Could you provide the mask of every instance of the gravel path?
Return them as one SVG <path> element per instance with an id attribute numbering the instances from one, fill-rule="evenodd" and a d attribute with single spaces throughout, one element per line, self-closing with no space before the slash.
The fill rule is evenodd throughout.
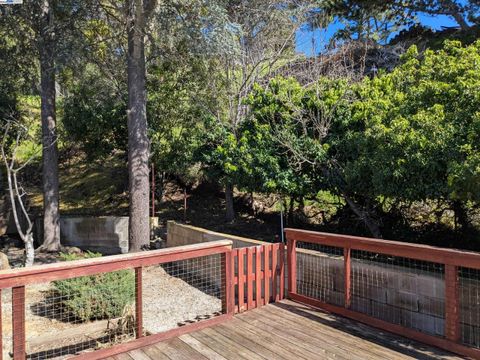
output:
<path id="1" fill-rule="evenodd" d="M 144 326 L 145 330 L 151 333 L 156 333 L 165 331 L 185 324 L 189 322 L 196 322 L 203 319 L 208 318 L 222 311 L 222 300 L 207 294 L 190 285 L 186 282 L 179 278 L 171 276 L 161 267 L 153 267 L 144 272 L 143 285 L 143 292 Z"/>

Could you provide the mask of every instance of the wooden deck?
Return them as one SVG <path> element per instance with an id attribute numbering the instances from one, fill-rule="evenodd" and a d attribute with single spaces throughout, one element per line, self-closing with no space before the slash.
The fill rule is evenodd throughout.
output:
<path id="1" fill-rule="evenodd" d="M 167 359 L 171 360 L 196 359 L 247 359 L 251 360 L 276 359 L 351 359 L 355 360 L 374 359 L 461 359 L 456 356 L 434 348 L 357 323 L 341 317 L 325 313 L 301 304 L 290 301 L 284 301 L 240 314 L 225 323 L 188 334 L 147 347 L 109 358 L 109 360 L 156 360 Z"/>

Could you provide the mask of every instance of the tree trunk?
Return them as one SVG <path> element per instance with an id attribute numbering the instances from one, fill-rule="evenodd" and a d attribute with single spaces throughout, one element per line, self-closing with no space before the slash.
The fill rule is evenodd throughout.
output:
<path id="1" fill-rule="evenodd" d="M 225 187 L 225 191 L 226 211 L 226 222 L 230 222 L 234 221 L 235 217 L 234 201 L 233 190 L 233 184 L 232 186 L 229 182 Z"/>
<path id="2" fill-rule="evenodd" d="M 295 200 L 294 196 L 290 196 L 289 205 L 287 216 L 287 222 L 288 226 L 293 226 L 294 224 L 294 206 Z"/>
<path id="3" fill-rule="evenodd" d="M 34 262 L 34 242 L 33 235 L 30 231 L 30 233 L 28 233 L 25 239 L 25 267 L 33 266 Z"/>
<path id="4" fill-rule="evenodd" d="M 58 153 L 56 129 L 56 108 L 55 104 L 56 100 L 55 79 L 55 38 L 53 23 L 53 11 L 48 0 L 44 0 L 42 7 L 39 48 L 40 60 L 41 82 L 41 109 L 43 157 L 43 190 L 44 212 L 44 237 L 42 250 L 51 252 L 60 251 L 59 196 L 58 159 Z"/>
<path id="5" fill-rule="evenodd" d="M 454 201 L 453 203 L 454 215 L 455 228 L 456 232 L 458 229 L 458 225 L 460 225 L 461 230 L 464 231 L 468 229 L 470 227 L 471 223 L 470 223 L 467 211 L 465 207 L 461 201 Z"/>
<path id="6" fill-rule="evenodd" d="M 183 218 L 184 222 L 186 222 L 187 218 L 187 190 L 185 186 L 184 188 L 184 204 L 183 209 L 184 207 L 183 211 L 184 209 Z"/>
<path id="7" fill-rule="evenodd" d="M 359 208 L 359 206 L 348 196 L 344 194 L 343 193 L 344 198 L 349 206 L 352 210 L 364 223 L 367 227 L 374 238 L 382 238 L 382 236 L 379 225 L 375 222 L 365 210 Z"/>
<path id="8" fill-rule="evenodd" d="M 129 198 L 130 202 L 129 213 L 129 233 L 130 251 L 135 252 L 148 248 L 150 240 L 149 214 L 149 142 L 147 134 L 146 99 L 146 84 L 145 49 L 144 37 L 145 23 L 144 4 L 143 0 L 130 0 L 128 3 L 129 7 L 128 42 L 128 158 L 129 184 Z"/>
<path id="9" fill-rule="evenodd" d="M 17 231 L 25 245 L 25 267 L 32 266 L 34 262 L 34 241 L 32 231 L 33 224 L 30 220 L 21 196 L 19 194 L 19 188 L 16 175 L 10 168 L 9 170 L 5 155 L 3 158 L 7 167 L 7 174 L 9 199 Z M 27 228 L 25 232 L 23 231 L 20 220 L 20 214 L 24 215 L 27 221 Z M 17 201 L 16 197 L 17 197 L 19 206 L 17 206 Z M 4 154 L 2 148 L 2 155 Z"/>

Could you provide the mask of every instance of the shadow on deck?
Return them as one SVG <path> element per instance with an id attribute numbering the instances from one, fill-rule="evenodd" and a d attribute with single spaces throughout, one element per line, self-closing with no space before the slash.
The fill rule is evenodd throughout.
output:
<path id="1" fill-rule="evenodd" d="M 214 359 L 295 359 L 352 359 L 356 360 L 373 359 L 459 359 L 461 358 L 439 349 L 381 331 L 368 326 L 297 303 L 287 300 L 237 315 L 232 319 L 220 324 L 171 339 L 140 349 L 135 350 L 109 358 L 109 360 Z"/>

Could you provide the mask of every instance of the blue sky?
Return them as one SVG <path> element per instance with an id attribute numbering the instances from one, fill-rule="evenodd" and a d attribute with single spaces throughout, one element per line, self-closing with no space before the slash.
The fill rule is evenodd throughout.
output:
<path id="1" fill-rule="evenodd" d="M 313 47 L 318 53 L 325 46 L 336 31 L 342 28 L 342 24 L 339 22 L 335 22 L 327 28 L 328 29 L 311 31 L 304 29 L 297 32 L 296 39 L 296 44 L 297 52 L 304 53 L 311 56 Z M 458 25 L 452 18 L 445 16 L 433 16 L 422 14 L 417 16 L 420 23 L 433 29 L 438 30 L 444 27 L 453 27 Z"/>

